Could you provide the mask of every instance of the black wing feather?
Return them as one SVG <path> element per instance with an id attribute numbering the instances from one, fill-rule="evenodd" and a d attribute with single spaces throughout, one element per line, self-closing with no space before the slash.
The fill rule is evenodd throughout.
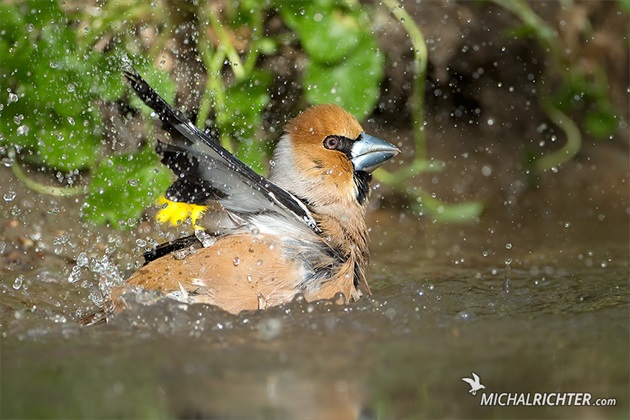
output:
<path id="1" fill-rule="evenodd" d="M 165 197 L 171 201 L 202 205 L 205 204 L 210 200 L 220 200 L 226 198 L 226 195 L 213 187 L 211 183 L 199 177 L 197 169 L 200 164 L 198 159 L 182 151 L 174 146 L 158 141 L 156 146 L 156 150 L 162 157 L 161 162 L 172 170 L 179 178 L 166 190 Z"/>
<path id="2" fill-rule="evenodd" d="M 191 247 L 198 248 L 202 247 L 201 241 L 194 235 L 183 237 L 175 240 L 160 244 L 155 249 L 146 252 L 142 255 L 145 261 L 144 265 L 163 256 L 178 250 Z"/>
<path id="3" fill-rule="evenodd" d="M 186 193 L 180 199 L 186 201 L 188 196 L 194 201 L 205 197 L 218 200 L 225 208 L 245 216 L 249 214 L 257 214 L 268 211 L 274 212 L 291 221 L 299 221 L 298 226 L 306 226 L 316 233 L 321 232 L 311 213 L 303 202 L 288 192 L 252 170 L 193 124 L 178 110 L 173 107 L 160 97 L 134 69 L 127 69 L 122 72 L 141 99 L 156 112 L 166 131 L 170 134 L 173 144 L 168 144 L 163 155 L 163 160 L 181 178 L 187 178 Z"/>

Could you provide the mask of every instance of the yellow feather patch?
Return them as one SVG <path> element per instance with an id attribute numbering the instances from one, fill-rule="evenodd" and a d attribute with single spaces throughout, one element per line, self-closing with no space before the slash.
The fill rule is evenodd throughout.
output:
<path id="1" fill-rule="evenodd" d="M 207 207 L 199 205 L 171 201 L 162 196 L 158 199 L 157 204 L 160 208 L 155 217 L 156 221 L 160 223 L 165 223 L 170 222 L 172 226 L 177 226 L 184 222 L 189 217 L 195 230 L 201 228 L 197 225 L 197 221 L 202 218 L 204 213 L 207 209 Z"/>

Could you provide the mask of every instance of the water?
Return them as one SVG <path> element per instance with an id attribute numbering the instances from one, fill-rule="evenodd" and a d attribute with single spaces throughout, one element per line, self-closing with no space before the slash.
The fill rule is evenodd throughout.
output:
<path id="1" fill-rule="evenodd" d="M 394 209 L 370 212 L 372 262 L 370 276 L 375 295 L 349 305 L 332 302 L 307 303 L 299 299 L 279 308 L 233 316 L 209 306 L 187 305 L 169 299 L 145 306 L 146 295 L 110 324 L 81 329 L 74 321 L 94 309 L 102 282 L 116 282 L 120 275 L 132 272 L 138 260 L 137 239 L 165 239 L 146 221 L 127 233 L 78 225 L 74 198 L 49 198 L 24 190 L 13 180 L 6 186 L 17 193 L 16 199 L 1 208 L 4 264 L 0 268 L 0 322 L 2 330 L 0 417 L 117 418 L 358 418 L 488 417 L 617 418 L 627 416 L 629 405 L 629 271 L 628 220 L 623 200 L 531 202 L 486 215 L 480 223 L 465 226 L 437 224 Z M 615 407 L 480 407 L 482 392 L 589 392 L 595 398 L 616 398 Z M 474 371 L 486 388 L 473 397 L 462 379 Z M 62 212 L 45 212 L 54 206 Z M 19 289 L 14 280 L 21 276 Z"/>

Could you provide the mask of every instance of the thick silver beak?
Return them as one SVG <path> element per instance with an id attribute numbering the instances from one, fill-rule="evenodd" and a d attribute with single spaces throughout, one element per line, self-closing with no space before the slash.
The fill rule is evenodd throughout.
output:
<path id="1" fill-rule="evenodd" d="M 362 132 L 358 141 L 354 142 L 351 148 L 351 160 L 354 166 L 355 171 L 371 172 L 388 160 L 400 153 L 399 149 L 393 145 L 385 141 Z"/>

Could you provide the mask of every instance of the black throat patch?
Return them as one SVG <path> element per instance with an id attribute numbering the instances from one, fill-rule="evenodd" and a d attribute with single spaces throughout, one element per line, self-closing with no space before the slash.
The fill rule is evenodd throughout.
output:
<path id="1" fill-rule="evenodd" d="M 370 182 L 372 178 L 372 174 L 362 171 L 355 171 L 353 176 L 355 184 L 357 187 L 357 194 L 356 198 L 359 204 L 363 205 L 369 195 L 370 189 Z"/>

